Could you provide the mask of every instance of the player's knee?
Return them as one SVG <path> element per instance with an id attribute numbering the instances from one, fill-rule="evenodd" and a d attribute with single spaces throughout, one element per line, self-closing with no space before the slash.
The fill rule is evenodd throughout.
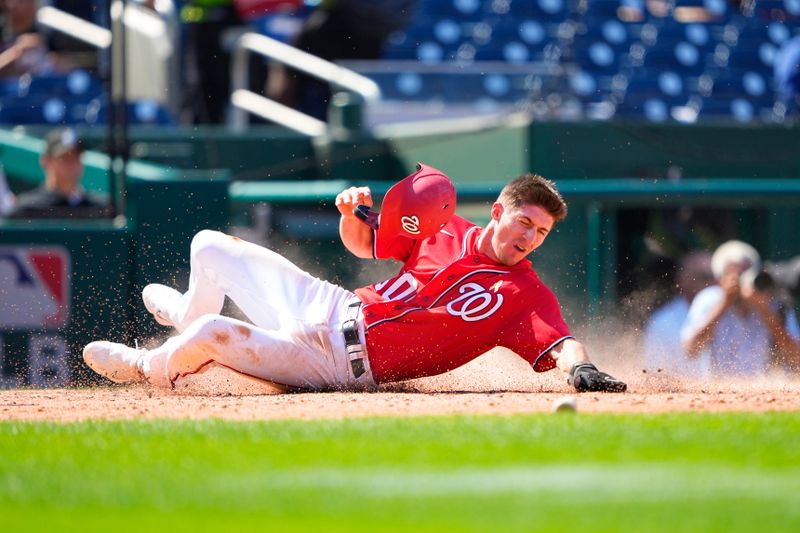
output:
<path id="1" fill-rule="evenodd" d="M 200 340 L 213 340 L 221 344 L 225 344 L 225 339 L 230 336 L 231 326 L 228 318 L 218 314 L 208 314 L 198 317 L 186 331 L 194 338 Z"/>
<path id="2" fill-rule="evenodd" d="M 220 232 L 211 230 L 202 230 L 193 237 L 191 245 L 191 256 L 193 260 L 200 260 L 205 266 L 212 262 L 217 258 L 225 255 L 224 250 L 224 246 L 231 237 Z"/>
<path id="3" fill-rule="evenodd" d="M 226 236 L 222 233 L 214 230 L 204 229 L 195 234 L 191 242 L 191 248 L 192 252 L 205 248 L 218 242 L 220 238 Z"/>

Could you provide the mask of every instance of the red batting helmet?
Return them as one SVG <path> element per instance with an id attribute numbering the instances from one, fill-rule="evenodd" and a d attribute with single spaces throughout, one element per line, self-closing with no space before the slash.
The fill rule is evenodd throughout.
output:
<path id="1" fill-rule="evenodd" d="M 400 235 L 414 239 L 422 239 L 433 235 L 448 223 L 456 208 L 456 193 L 453 184 L 443 172 L 422 163 L 417 163 L 417 170 L 391 187 L 383 198 L 378 227 L 378 233 L 390 238 Z"/>

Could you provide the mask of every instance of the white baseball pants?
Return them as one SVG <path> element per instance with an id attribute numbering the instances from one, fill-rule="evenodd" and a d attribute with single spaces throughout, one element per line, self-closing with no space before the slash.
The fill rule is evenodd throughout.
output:
<path id="1" fill-rule="evenodd" d="M 196 372 L 212 361 L 245 374 L 289 386 L 312 389 L 348 388 L 359 389 L 375 389 L 375 384 L 365 356 L 367 371 L 358 378 L 354 378 L 341 329 L 348 303 L 356 298 L 352 292 L 312 276 L 275 252 L 220 232 L 203 230 L 194 237 L 191 246 L 189 288 L 175 308 L 166 311 L 179 333 L 145 355 L 141 364 L 145 375 L 153 385 L 170 387 L 177 378 Z M 226 294 L 244 313 L 253 324 L 220 315 Z M 361 343 L 365 347 L 363 325 L 359 331 Z"/>

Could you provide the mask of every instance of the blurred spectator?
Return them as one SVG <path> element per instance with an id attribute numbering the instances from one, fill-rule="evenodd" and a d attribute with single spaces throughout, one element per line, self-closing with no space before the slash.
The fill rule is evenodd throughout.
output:
<path id="1" fill-rule="evenodd" d="M 75 66 L 75 58 L 66 53 L 77 41 L 68 37 L 57 39 L 42 34 L 36 26 L 36 14 L 40 0 L 5 0 L 6 10 L 2 31 L 2 50 L 0 54 L 0 77 L 14 77 L 24 74 L 41 75 L 56 72 L 66 72 Z M 75 50 L 85 49 L 86 45 L 76 45 Z"/>
<path id="2" fill-rule="evenodd" d="M 709 360 L 703 357 L 689 358 L 682 347 L 680 340 L 681 327 L 688 313 L 690 303 L 699 291 L 713 283 L 711 271 L 711 254 L 704 251 L 693 251 L 683 257 L 674 275 L 674 287 L 678 290 L 671 299 L 652 313 L 644 327 L 643 350 L 645 369 L 651 372 L 664 371 L 673 375 L 693 377 L 703 377 L 708 373 Z"/>
<path id="3" fill-rule="evenodd" d="M 36 31 L 36 12 L 38 8 L 38 0 L 5 0 L 6 12 L 2 30 L 3 36 L 2 52 L 0 54 L 0 76 L 18 76 L 25 73 L 37 74 L 49 68 L 47 57 L 48 50 L 46 40 Z"/>
<path id="4" fill-rule="evenodd" d="M 187 88 L 184 106 L 187 120 L 193 123 L 209 123 L 214 124 L 224 122 L 230 90 L 230 72 L 231 54 L 222 41 L 223 34 L 230 28 L 243 24 L 235 10 L 233 0 L 187 0 L 181 10 L 181 19 L 185 26 L 185 67 Z"/>
<path id="5" fill-rule="evenodd" d="M 225 121 L 231 88 L 231 54 L 234 41 L 240 34 L 249 30 L 246 22 L 269 13 L 302 5 L 303 0 L 186 0 L 180 12 L 180 17 L 185 29 L 184 63 L 183 67 L 186 87 L 182 113 L 184 122 L 219 124 Z M 266 71 L 263 58 L 252 53 L 249 67 L 250 89 L 261 92 L 265 86 Z"/>
<path id="6" fill-rule="evenodd" d="M 798 100 L 800 97 L 800 36 L 788 40 L 782 45 L 775 57 L 773 66 L 774 70 L 775 83 L 778 99 L 786 105 L 787 114 L 796 114 L 800 108 L 800 103 Z"/>
<path id="7" fill-rule="evenodd" d="M 8 186 L 6 176 L 1 164 L 0 167 L 0 217 L 5 216 L 10 213 L 14 206 L 17 198 L 15 196 Z"/>
<path id="8" fill-rule="evenodd" d="M 344 60 L 375 60 L 381 58 L 386 41 L 392 32 L 402 29 L 412 16 L 416 0 L 325 0 L 310 15 L 293 44 L 297 48 L 329 61 Z M 271 98 L 321 120 L 326 120 L 330 89 L 326 83 L 287 68 L 276 62 L 272 62 L 269 73 L 267 95 Z"/>
<path id="9" fill-rule="evenodd" d="M 681 332 L 681 340 L 686 351 L 693 358 L 708 355 L 713 375 L 756 375 L 765 373 L 775 364 L 797 367 L 800 362 L 800 330 L 794 309 L 780 300 L 771 292 L 756 289 L 753 282 L 761 269 L 761 257 L 753 247 L 741 241 L 727 241 L 713 253 L 711 266 L 716 284 L 700 291 L 692 302 Z"/>
<path id="10" fill-rule="evenodd" d="M 9 218 L 83 218 L 106 217 L 113 215 L 113 209 L 106 203 L 87 194 L 81 184 L 84 168 L 81 158 L 83 150 L 82 142 L 71 128 L 58 128 L 47 134 L 45 150 L 40 159 L 40 163 L 45 175 L 45 181 L 43 185 L 31 191 L 21 194 L 17 198 L 16 204 L 9 214 Z"/>

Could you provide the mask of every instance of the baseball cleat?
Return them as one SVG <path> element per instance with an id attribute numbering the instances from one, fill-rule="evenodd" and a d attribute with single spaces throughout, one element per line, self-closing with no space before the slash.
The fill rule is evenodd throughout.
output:
<path id="1" fill-rule="evenodd" d="M 174 309 L 179 305 L 182 294 L 178 291 L 167 286 L 159 284 L 149 284 L 142 290 L 142 297 L 145 307 L 154 317 L 157 323 L 165 326 L 174 327 L 175 325 L 169 318 L 169 310 Z"/>
<path id="2" fill-rule="evenodd" d="M 141 369 L 140 360 L 145 351 L 129 347 L 122 344 L 105 341 L 96 341 L 89 344 L 84 348 L 83 355 L 84 360 L 89 367 L 97 373 L 116 383 L 132 383 L 145 381 L 145 377 Z"/>

